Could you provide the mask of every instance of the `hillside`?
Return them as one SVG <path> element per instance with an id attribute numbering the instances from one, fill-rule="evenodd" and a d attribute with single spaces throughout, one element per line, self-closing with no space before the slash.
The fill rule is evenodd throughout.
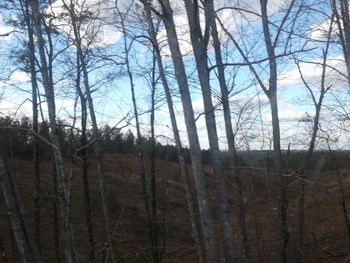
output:
<path id="1" fill-rule="evenodd" d="M 138 173 L 138 161 L 136 156 L 124 154 L 106 154 L 104 162 L 108 185 L 108 197 L 112 215 L 112 221 L 115 228 L 115 237 L 119 262 L 152 262 L 147 222 L 143 199 L 140 177 Z M 306 203 L 306 241 L 303 250 L 303 262 L 343 262 L 349 253 L 349 243 L 340 202 L 341 196 L 336 171 L 312 172 L 308 175 Z M 164 243 L 163 262 L 197 262 L 197 258 L 186 204 L 184 188 L 180 176 L 178 164 L 173 162 L 157 161 L 157 182 L 159 209 L 158 213 L 163 219 L 160 225 Z M 279 262 L 278 205 L 277 176 L 266 176 L 261 170 L 243 170 L 244 200 L 247 211 L 247 219 L 251 247 L 258 262 Z M 42 211 L 41 218 L 42 252 L 46 262 L 55 262 L 54 213 L 54 205 L 51 162 L 47 160 L 41 163 L 42 188 L 41 199 Z M 85 224 L 82 179 L 76 166 L 72 181 L 73 219 L 77 250 L 80 256 L 80 262 L 87 262 L 88 255 L 87 232 Z M 32 195 L 31 162 L 24 160 L 10 160 L 10 169 L 20 197 L 24 203 L 25 217 L 29 225 L 33 225 L 33 200 Z M 98 260 L 101 263 L 104 252 L 102 215 L 97 179 L 94 173 L 94 167 L 91 163 L 90 167 L 93 220 Z M 0 203 L 0 262 L 14 262 L 14 243 L 7 216 L 7 210 L 2 197 Z M 290 208 L 289 216 L 291 240 L 289 252 L 292 259 L 297 221 L 297 180 L 290 178 Z M 239 243 L 237 222 L 234 203 L 235 198 L 232 180 L 227 176 L 227 189 L 232 207 L 231 212 L 237 248 Z M 347 201 L 350 202 L 350 172 L 343 170 L 342 177 Z M 210 175 L 210 167 L 206 167 L 212 204 L 215 209 L 215 188 Z M 249 262 L 237 251 L 237 262 Z"/>

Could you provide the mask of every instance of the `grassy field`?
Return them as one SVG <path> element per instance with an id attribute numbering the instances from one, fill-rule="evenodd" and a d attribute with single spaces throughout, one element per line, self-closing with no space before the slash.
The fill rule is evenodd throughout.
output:
<path id="1" fill-rule="evenodd" d="M 134 155 L 118 154 L 107 154 L 104 162 L 108 185 L 108 197 L 115 233 L 119 262 L 152 262 L 148 230 L 137 160 Z M 343 262 L 350 252 L 350 246 L 341 205 L 341 194 L 337 172 L 333 169 L 320 169 L 316 168 L 307 172 L 306 197 L 306 216 L 305 243 L 302 249 L 303 262 Z M 250 244 L 257 262 L 279 262 L 280 241 L 279 234 L 278 204 L 279 194 L 278 187 L 279 175 L 268 175 L 262 170 L 245 167 L 242 171 L 242 176 Z M 197 262 L 196 253 L 186 203 L 184 188 L 181 179 L 178 164 L 171 162 L 157 161 L 157 182 L 160 222 L 164 244 L 163 262 Z M 54 238 L 54 205 L 52 177 L 52 166 L 50 161 L 42 161 L 41 166 L 42 185 L 41 214 L 42 218 L 41 233 L 42 252 L 46 262 L 56 262 L 54 251 L 56 250 Z M 82 263 L 88 259 L 87 233 L 84 216 L 83 182 L 77 166 L 72 181 L 72 205 L 75 242 Z M 20 197 L 24 204 L 25 218 L 29 226 L 33 226 L 32 169 L 31 161 L 11 160 L 11 172 Z M 97 255 L 100 263 L 105 251 L 104 247 L 102 215 L 98 189 L 98 185 L 93 162 L 90 166 L 93 220 Z M 14 262 L 15 247 L 7 216 L 7 210 L 2 197 L 0 203 L 0 247 L 1 251 L 0 262 Z M 290 242 L 289 253 L 292 262 L 295 252 L 297 221 L 298 215 L 297 206 L 299 180 L 294 176 L 290 176 L 289 191 L 290 202 L 289 207 Z M 235 235 L 237 262 L 250 262 L 242 257 L 239 247 L 239 240 L 235 201 L 235 192 L 232 178 L 227 170 L 227 186 L 231 207 L 232 222 Z M 217 213 L 215 187 L 211 174 L 211 168 L 206 166 L 211 201 L 215 220 L 217 221 Z M 350 204 L 350 170 L 343 168 L 340 172 L 345 191 L 346 201 Z M 220 244 L 219 228 L 217 238 Z M 67 169 L 71 165 L 67 162 Z"/>

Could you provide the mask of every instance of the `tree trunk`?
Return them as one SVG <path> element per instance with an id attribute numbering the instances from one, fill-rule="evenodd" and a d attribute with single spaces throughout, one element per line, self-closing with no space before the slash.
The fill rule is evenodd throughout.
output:
<path id="1" fill-rule="evenodd" d="M 155 50 L 153 47 L 152 75 L 151 80 L 151 112 L 150 116 L 151 136 L 151 167 L 150 174 L 151 180 L 150 185 L 151 199 L 152 221 L 152 227 L 154 234 L 154 238 L 153 236 L 154 241 L 155 249 L 154 247 L 155 253 L 160 262 L 162 262 L 162 253 L 165 253 L 161 246 L 160 241 L 160 234 L 159 221 L 157 213 L 157 199 L 156 176 L 156 146 L 155 131 L 154 127 L 155 123 L 155 109 L 156 103 L 155 99 L 156 89 L 156 79 L 155 75 L 156 67 L 156 61 Z"/>
<path id="2" fill-rule="evenodd" d="M 156 218 L 155 176 L 151 170 L 150 184 L 148 183 L 144 157 L 144 151 L 142 143 L 141 126 L 140 128 L 139 115 L 137 105 L 135 90 L 135 85 L 129 61 L 129 48 L 127 43 L 126 30 L 125 25 L 123 20 L 121 21 L 123 30 L 124 40 L 125 61 L 127 72 L 129 79 L 131 93 L 137 134 L 136 142 L 137 150 L 139 158 L 139 171 L 140 173 L 143 192 L 145 209 L 146 211 L 149 229 L 150 238 L 153 261 L 155 263 L 160 263 L 159 243 L 159 239 L 158 235 L 156 222 L 153 222 Z M 151 164 L 151 169 L 154 164 Z M 122 17 L 121 13 L 118 14 Z"/>
<path id="3" fill-rule="evenodd" d="M 62 261 L 61 252 L 60 254 L 61 249 L 60 240 L 60 236 L 59 215 L 59 203 L 57 199 L 53 199 L 53 222 L 54 242 L 54 246 L 56 261 L 57 263 L 61 263 Z M 54 159 L 52 162 L 53 171 L 52 172 L 53 188 L 53 192 L 55 196 L 58 196 L 57 177 L 57 175 L 55 161 Z"/>
<path id="4" fill-rule="evenodd" d="M 36 72 L 35 63 L 35 56 L 34 35 L 32 21 L 28 1 L 25 1 L 24 13 L 25 21 L 27 29 L 28 37 L 28 54 L 30 66 L 30 70 L 32 90 L 32 128 L 35 134 L 39 134 L 38 127 L 38 97 L 37 93 L 38 89 Z M 41 228 L 41 207 L 39 194 L 40 192 L 40 172 L 39 149 L 39 142 L 37 136 L 33 135 L 33 175 L 33 189 L 34 211 L 34 226 L 35 238 L 38 245 L 38 249 L 41 250 L 40 226 Z"/>
<path id="5" fill-rule="evenodd" d="M 161 58 L 161 54 L 157 40 L 156 34 L 152 20 L 151 12 L 147 4 L 148 3 L 143 2 L 144 4 L 148 25 L 148 29 L 151 40 L 154 48 L 160 76 L 165 94 L 172 126 L 173 134 L 175 141 L 180 168 L 180 172 L 184 183 L 187 203 L 189 211 L 190 218 L 193 234 L 195 240 L 199 261 L 201 263 L 205 263 L 205 252 L 202 234 L 199 220 L 198 215 L 198 207 L 196 206 L 196 202 L 186 165 L 180 138 L 177 125 L 176 118 L 173 106 L 173 102 L 171 97 L 170 88 L 166 76 Z"/>
<path id="6" fill-rule="evenodd" d="M 61 231 L 62 244 L 65 260 L 66 263 L 72 263 L 76 261 L 74 257 L 72 240 L 71 220 L 69 211 L 70 207 L 69 192 L 68 194 L 67 183 L 68 181 L 65 172 L 63 158 L 60 145 L 58 138 L 58 130 L 56 124 L 56 112 L 55 104 L 54 89 L 48 73 L 49 71 L 47 64 L 45 52 L 45 46 L 42 34 L 41 23 L 41 15 L 39 9 L 39 0 L 33 0 L 31 3 L 32 12 L 34 17 L 34 26 L 37 39 L 40 61 L 40 66 L 47 103 L 51 132 L 51 139 L 52 143 L 57 175 L 57 181 L 58 193 L 60 197 L 59 208 L 60 219 L 62 224 Z"/>
<path id="7" fill-rule="evenodd" d="M 336 21 L 338 29 L 338 34 L 343 52 L 344 57 L 347 70 L 348 83 L 350 84 L 350 22 L 349 5 L 349 1 L 347 0 L 331 0 L 331 3 L 334 15 L 336 16 Z M 339 2 L 339 5 L 336 3 Z"/>
<path id="8" fill-rule="evenodd" d="M 81 162 L 81 172 L 83 181 L 84 193 L 85 218 L 87 226 L 88 234 L 88 242 L 90 262 L 92 263 L 96 262 L 95 250 L 93 229 L 92 214 L 91 202 L 90 191 L 90 182 L 88 170 L 87 150 L 86 146 L 87 142 L 87 137 L 86 133 L 87 127 L 87 105 L 86 99 L 82 91 L 80 84 L 81 77 L 81 73 L 80 60 L 78 55 L 77 57 L 77 74 L 76 85 L 77 91 L 79 95 L 81 106 L 81 136 L 80 143 L 82 148 L 80 152 Z"/>
<path id="9" fill-rule="evenodd" d="M 273 140 L 274 160 L 277 171 L 281 172 L 283 168 L 283 164 L 280 140 L 280 130 L 278 113 L 277 92 L 277 63 L 275 53 L 275 47 L 272 43 L 267 12 L 267 0 L 260 0 L 262 19 L 262 23 L 265 45 L 269 61 L 269 89 L 264 90 L 269 100 L 270 104 L 272 124 L 273 134 Z M 280 198 L 279 203 L 280 221 L 280 231 L 282 242 L 281 258 L 283 263 L 287 263 L 288 259 L 289 234 L 288 223 L 288 208 L 289 204 L 288 195 L 288 186 L 289 182 L 288 178 L 281 176 L 280 179 Z"/>
<path id="10" fill-rule="evenodd" d="M 1 153 L 0 158 L 0 180 L 1 186 L 5 201 L 7 206 L 10 211 L 9 213 L 10 221 L 17 248 L 20 263 L 34 262 L 31 254 L 29 246 L 19 214 L 19 210 L 16 203 L 16 199 L 14 191 L 13 186 L 10 182 L 7 165 L 5 159 Z"/>
<path id="11" fill-rule="evenodd" d="M 185 1 L 190 31 L 192 45 L 196 63 L 198 76 L 202 92 L 204 105 L 206 124 L 210 148 L 212 164 L 213 167 L 219 205 L 219 211 L 221 232 L 223 239 L 223 243 L 226 262 L 234 262 L 234 254 L 232 229 L 230 221 L 228 200 L 226 195 L 221 153 L 219 148 L 217 131 L 216 126 L 215 113 L 212 101 L 209 72 L 207 64 L 207 48 L 209 35 L 202 36 L 199 18 L 199 7 L 197 1 Z M 206 13 L 206 20 L 209 19 L 207 15 Z"/>
<path id="12" fill-rule="evenodd" d="M 64 2 L 65 7 L 69 13 L 72 23 L 74 38 L 76 49 L 77 58 L 79 62 L 82 71 L 83 77 L 83 83 L 87 100 L 93 132 L 94 141 L 94 152 L 96 164 L 96 171 L 99 182 L 100 194 L 101 198 L 103 215 L 104 221 L 105 232 L 107 240 L 108 246 L 108 253 L 111 257 L 112 262 L 115 263 L 116 261 L 116 257 L 113 230 L 111 226 L 110 219 L 110 213 L 107 201 L 107 191 L 105 175 L 103 169 L 103 159 L 102 152 L 99 129 L 98 128 L 96 116 L 89 82 L 89 76 L 85 59 L 82 48 L 82 39 L 80 35 L 78 24 L 79 23 L 74 9 L 74 5 L 71 0 L 69 6 Z"/>
<path id="13" fill-rule="evenodd" d="M 10 212 L 9 213 L 10 223 L 12 228 L 12 232 L 14 236 L 16 243 L 17 250 L 19 255 L 19 261 L 23 263 L 38 262 L 38 263 L 43 262 L 39 253 L 37 245 L 34 239 L 29 236 L 23 218 L 17 194 L 15 188 L 8 170 L 7 164 L 5 158 L 1 152 L 0 154 L 0 183 L 2 191 L 4 196 L 5 202 Z"/>
<path id="14" fill-rule="evenodd" d="M 233 169 L 233 174 L 235 181 L 236 195 L 237 199 L 238 213 L 239 227 L 242 246 L 243 252 L 245 256 L 249 259 L 251 258 L 250 246 L 249 245 L 248 235 L 245 217 L 245 212 L 243 195 L 242 182 L 240 176 L 240 170 L 238 166 L 238 157 L 235 144 L 235 136 L 233 131 L 230 107 L 229 100 L 229 94 L 228 89 L 226 83 L 225 70 L 223 65 L 223 61 L 221 51 L 220 42 L 215 19 L 211 19 L 211 33 L 213 40 L 213 44 L 215 52 L 215 58 L 217 66 L 219 83 L 220 83 L 221 93 L 221 101 L 223 108 L 226 135 L 227 139 L 229 152 L 230 156 L 230 165 Z M 205 10 L 207 16 L 211 17 L 215 17 L 214 4 L 212 0 L 210 0 Z"/>
<path id="15" fill-rule="evenodd" d="M 169 0 L 162 0 L 162 19 L 164 23 L 167 34 L 167 38 L 171 53 L 175 71 L 176 78 L 178 84 L 185 117 L 185 121 L 190 148 L 193 173 L 197 197 L 201 226 L 201 231 L 203 235 L 206 253 L 206 258 L 207 262 L 215 263 L 219 261 L 217 252 L 216 241 L 208 195 L 207 190 L 207 182 L 204 174 L 200 147 L 191 99 L 188 83 L 183 60 L 180 50 L 173 17 L 173 12 L 170 5 Z"/>

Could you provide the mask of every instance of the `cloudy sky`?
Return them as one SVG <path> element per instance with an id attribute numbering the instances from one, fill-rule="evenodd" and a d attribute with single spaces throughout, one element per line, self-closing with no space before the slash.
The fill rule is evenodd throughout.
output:
<path id="1" fill-rule="evenodd" d="M 128 78 L 116 63 L 120 63 L 125 55 L 123 48 L 124 42 L 114 1 L 106 1 L 88 0 L 84 1 L 74 0 L 77 15 L 92 14 L 96 18 L 82 24 L 81 33 L 84 37 L 83 45 L 88 46 L 98 57 L 91 59 L 90 70 L 90 82 L 99 91 L 94 93 L 94 97 L 100 124 L 108 124 L 112 126 L 125 116 L 132 112 L 132 106 Z M 233 90 L 234 95 L 231 99 L 234 125 L 237 129 L 239 147 L 258 149 L 271 147 L 271 134 L 270 113 L 267 100 L 247 67 L 240 67 L 227 67 L 226 71 L 229 83 L 234 83 Z M 290 57 L 282 57 L 279 61 L 279 114 L 281 122 L 282 141 L 285 148 L 290 142 L 296 150 L 305 144 L 310 127 L 310 123 L 304 120 L 313 116 L 314 112 L 310 94 L 305 87 L 301 79 L 298 68 Z M 19 69 L 13 51 L 23 49 L 26 36 L 20 32 L 0 37 L 0 55 L 5 58 L 0 63 L 0 111 L 2 115 L 31 115 L 29 76 Z M 262 38 L 261 22 L 259 17 L 260 7 L 258 0 L 221 0 L 216 2 L 216 9 L 220 9 L 218 16 L 228 30 L 237 40 L 251 60 L 266 59 L 266 52 Z M 322 51 L 325 47 L 324 38 L 324 31 L 328 29 L 330 22 L 327 16 L 319 14 L 300 16 L 294 26 L 305 37 L 301 38 L 294 37 L 290 42 L 294 45 L 287 50 L 295 51 L 302 47 L 312 51 L 296 54 L 296 58 L 306 62 L 299 63 L 303 76 L 317 96 L 320 87 L 322 67 L 318 64 L 322 61 Z M 136 72 L 144 67 L 144 73 L 150 64 L 150 49 L 138 41 L 131 42 L 130 38 L 142 33 L 142 6 L 133 0 L 134 5 L 130 6 L 128 1 L 117 1 L 121 13 L 128 11 L 130 16 L 125 20 L 128 34 L 127 45 L 131 44 L 130 55 L 132 69 L 135 69 L 135 85 L 141 118 L 144 125 L 144 132 L 148 133 L 150 91 L 144 74 Z M 187 20 L 183 6 L 180 2 L 175 5 L 174 14 L 182 52 L 193 93 L 193 107 L 198 117 L 197 124 L 203 149 L 208 147 L 203 110 L 203 104 L 196 76 L 187 24 Z M 335 129 L 334 111 L 330 110 L 338 98 L 345 99 L 347 84 L 341 73 L 345 73 L 345 67 L 340 48 L 335 45 L 329 55 L 326 86 L 333 85 L 325 100 L 326 109 L 322 116 L 322 125 Z M 73 114 L 75 93 L 72 80 L 61 77 L 69 75 L 69 59 L 60 56 L 55 63 L 57 104 L 59 116 L 69 121 Z M 46 21 L 57 28 L 61 35 L 55 43 L 56 49 L 71 43 L 72 30 L 68 14 L 64 7 L 69 4 L 70 0 L 57 0 L 44 11 L 48 16 L 53 15 L 59 18 Z M 166 43 L 165 29 L 161 25 L 158 38 L 162 45 L 162 54 L 174 91 L 174 98 L 182 139 L 187 142 L 182 108 L 176 95 L 176 83 L 172 76 L 173 72 L 169 49 Z M 156 117 L 157 131 L 161 140 L 172 137 L 166 105 L 160 100 Z M 268 6 L 272 34 L 276 34 L 275 25 L 280 24 L 289 0 L 270 0 Z M 244 63 L 243 58 L 221 29 L 224 58 L 230 63 Z M 3 22 L 8 18 L 17 19 L 13 13 L 2 12 L 0 18 L 0 36 L 15 29 Z M 217 119 L 222 149 L 226 147 L 222 114 L 218 104 Z M 268 82 L 267 62 L 255 65 L 264 83 Z M 344 132 L 337 147 L 347 147 L 347 136 Z M 283 36 L 275 54 L 281 54 L 285 51 Z M 213 73 L 212 80 L 213 91 L 219 91 L 218 84 Z M 101 61 L 104 56 L 110 56 L 113 60 L 106 62 Z M 66 52 L 67 57 L 75 52 L 73 47 Z M 234 6 L 239 8 L 225 10 L 224 6 Z M 209 57 L 213 60 L 213 50 L 209 49 Z M 213 102 L 220 104 L 214 92 Z M 293 10 L 291 16 L 295 15 L 298 10 Z M 157 95 L 162 96 L 161 88 Z M 318 41 L 305 40 L 313 38 Z M 305 2 L 312 4 L 311 0 Z"/>

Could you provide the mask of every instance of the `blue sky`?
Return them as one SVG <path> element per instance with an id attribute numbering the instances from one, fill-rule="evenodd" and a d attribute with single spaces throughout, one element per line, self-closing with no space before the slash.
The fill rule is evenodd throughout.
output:
<path id="1" fill-rule="evenodd" d="M 239 146 L 243 149 L 249 148 L 254 149 L 269 148 L 271 144 L 270 112 L 266 98 L 247 67 L 226 67 L 229 82 L 235 84 L 233 92 L 242 91 L 231 97 L 234 126 L 238 128 L 237 135 Z M 307 142 L 310 123 L 299 121 L 307 115 L 312 116 L 314 111 L 309 95 L 301 81 L 298 70 L 290 58 L 281 58 L 279 66 L 279 109 L 281 124 L 282 141 L 284 148 L 291 142 L 294 149 L 298 149 Z M 94 93 L 95 104 L 101 125 L 108 123 L 111 127 L 125 116 L 133 114 L 128 77 L 121 71 L 121 67 L 105 61 L 99 61 L 95 58 L 91 66 L 90 83 L 99 90 Z M 266 51 L 262 40 L 261 23 L 257 16 L 249 12 L 239 14 L 229 9 L 219 13 L 225 24 L 253 60 L 266 57 Z M 24 72 L 17 70 L 12 75 L 10 81 L 2 82 L 0 86 L 2 97 L 0 101 L 0 113 L 5 114 L 30 115 L 30 93 L 29 78 Z M 73 111 L 75 93 L 72 79 L 67 79 L 66 73 L 70 72 L 69 61 L 70 54 L 75 53 L 72 47 L 57 58 L 55 69 L 58 113 L 60 117 L 70 121 Z M 135 42 L 131 51 L 132 67 L 135 71 L 135 86 L 144 133 L 148 133 L 150 94 L 147 82 L 136 74 L 140 66 L 146 67 L 151 64 L 149 49 Z M 203 113 L 203 105 L 190 48 L 186 17 L 180 4 L 175 11 L 175 20 L 177 24 L 181 47 L 192 89 L 193 107 L 197 115 Z M 103 55 L 113 55 L 116 62 L 121 62 L 124 55 L 121 34 L 116 27 L 96 24 L 84 30 L 90 30 L 101 26 L 102 30 L 97 41 L 93 45 L 93 51 Z M 12 50 L 19 49 L 26 36 L 20 33 L 16 33 L 9 36 L 0 38 L 0 51 L 4 59 L 0 63 L 2 79 L 18 66 L 10 55 Z M 321 29 L 327 28 L 327 17 L 319 13 L 300 17 L 295 26 L 306 37 L 311 37 L 322 40 Z M 347 100 L 348 85 L 337 73 L 329 71 L 329 82 L 334 85 L 333 93 L 326 97 L 326 105 L 334 105 L 334 96 Z M 157 132 L 161 141 L 166 142 L 166 137 L 173 138 L 165 104 L 160 102 L 156 117 Z M 316 93 L 320 82 L 320 68 L 313 64 L 301 64 L 303 75 L 312 86 Z M 300 58 L 310 61 L 321 61 L 324 43 L 313 42 L 309 41 L 304 48 L 316 48 L 308 53 L 296 54 Z M 244 61 L 231 43 L 221 31 L 223 47 L 228 62 L 240 63 Z M 177 88 L 175 80 L 170 77 L 174 93 L 175 106 L 182 138 L 186 145 L 186 135 L 181 105 L 176 93 Z M 269 1 L 270 20 L 278 25 L 281 20 L 282 10 L 288 1 Z M 341 71 L 345 71 L 340 48 L 333 44 L 329 63 Z M 108 12 L 111 2 L 107 1 L 101 8 L 101 14 L 96 11 L 95 0 L 89 0 L 91 10 L 107 19 L 112 25 L 117 23 Z M 204 118 L 200 116 L 197 122 L 202 148 L 208 148 Z M 221 146 L 224 150 L 226 144 L 222 115 L 218 109 L 217 120 Z M 240 1 L 241 7 L 259 13 L 258 0 Z M 162 50 L 165 64 L 171 76 L 173 73 L 168 48 L 165 44 Z M 255 66 L 263 80 L 267 82 L 267 62 Z M 293 37 L 291 50 L 297 50 L 305 44 L 305 38 Z M 142 32 L 134 27 L 137 19 L 133 17 L 127 21 L 130 34 L 137 35 Z M 325 111 L 321 117 L 326 128 L 334 117 L 331 111 Z M 69 21 L 60 20 L 60 30 L 63 35 L 69 35 Z M 348 133 L 343 133 L 341 139 L 335 147 L 348 147 Z M 0 20 L 0 34 L 12 30 Z M 53 10 L 56 14 L 60 12 L 60 0 L 55 2 Z M 62 36 L 55 46 L 58 50 L 65 44 Z M 164 43 L 165 31 L 161 28 L 158 39 Z M 213 74 L 213 90 L 220 90 Z M 284 53 L 282 45 L 276 53 Z M 139 7 L 135 12 L 136 16 L 141 12 Z M 159 84 L 159 95 L 162 95 L 162 88 Z M 217 1 L 218 6 L 226 1 Z M 9 17 L 9 12 L 1 14 Z M 213 97 L 213 101 L 217 103 L 217 98 Z M 126 5 L 126 0 L 119 3 Z M 333 128 L 332 133 L 338 137 Z M 236 73 L 235 79 L 230 78 Z M 242 106 L 245 110 L 240 113 Z M 127 128 L 134 129 L 132 125 Z M 214 51 L 209 50 L 209 55 Z M 126 8 L 121 6 L 122 11 Z"/>

